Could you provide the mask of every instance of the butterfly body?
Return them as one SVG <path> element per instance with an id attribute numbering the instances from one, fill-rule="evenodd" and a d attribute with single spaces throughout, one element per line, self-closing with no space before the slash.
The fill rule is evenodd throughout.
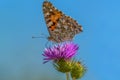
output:
<path id="1" fill-rule="evenodd" d="M 58 43 L 66 41 L 71 41 L 75 35 L 81 32 L 82 30 L 82 26 L 80 25 L 74 20 L 68 16 L 67 16 L 53 6 L 52 3 L 51 3 L 48 1 L 44 1 L 43 4 L 43 10 L 44 16 L 47 26 L 50 36 L 49 35 L 48 40 Z"/>

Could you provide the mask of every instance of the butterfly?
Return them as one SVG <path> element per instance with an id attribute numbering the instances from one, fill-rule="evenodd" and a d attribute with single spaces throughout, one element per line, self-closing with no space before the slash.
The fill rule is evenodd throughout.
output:
<path id="1" fill-rule="evenodd" d="M 72 18 L 66 15 L 62 12 L 56 8 L 54 7 L 52 3 L 46 0 L 46 1 L 43 2 L 43 12 L 44 16 L 48 31 L 49 31 L 49 35 L 50 35 L 48 38 L 48 40 L 56 43 L 59 43 L 67 41 L 71 41 L 74 37 L 75 35 L 81 32 L 82 32 L 82 26 L 77 23 L 76 20 L 75 20 Z"/>

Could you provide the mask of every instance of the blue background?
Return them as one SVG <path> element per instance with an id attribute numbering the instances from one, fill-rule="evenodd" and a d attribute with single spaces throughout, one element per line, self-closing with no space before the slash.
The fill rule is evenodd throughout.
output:
<path id="1" fill-rule="evenodd" d="M 46 64 L 42 64 L 43 60 L 43 56 L 40 54 L 42 54 L 46 44 L 47 40 L 46 38 L 34 39 L 30 38 L 33 36 L 40 36 L 41 34 L 48 35 L 49 35 L 47 29 L 44 19 L 42 11 L 42 6 L 43 0 L 0 0 L 0 80 L 57 80 L 65 80 L 65 74 L 60 73 L 55 70 L 50 62 Z M 71 16 L 76 20 L 83 26 L 84 32 L 78 35 L 74 38 L 74 42 L 78 44 L 80 48 L 77 55 L 76 54 L 76 58 L 82 61 L 86 66 L 88 70 L 84 77 L 80 80 L 120 80 L 120 4 L 120 0 L 50 0 L 58 9 L 63 11 L 66 14 Z"/>

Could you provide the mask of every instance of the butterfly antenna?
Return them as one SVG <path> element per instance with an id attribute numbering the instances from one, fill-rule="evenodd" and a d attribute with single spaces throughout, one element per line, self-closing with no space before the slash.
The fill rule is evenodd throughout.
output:
<path id="1" fill-rule="evenodd" d="M 47 38 L 47 35 L 46 35 L 42 33 L 41 35 Z"/>
<path id="2" fill-rule="evenodd" d="M 48 48 L 49 46 L 48 45 L 49 41 L 48 40 L 45 44 L 45 47 Z"/>
<path id="3" fill-rule="evenodd" d="M 40 34 L 42 35 L 38 37 L 32 36 L 32 38 L 45 38 L 46 40 L 47 36 L 44 34 Z"/>
<path id="4" fill-rule="evenodd" d="M 32 39 L 37 38 L 46 38 L 41 36 L 42 37 L 38 37 L 32 36 Z"/>

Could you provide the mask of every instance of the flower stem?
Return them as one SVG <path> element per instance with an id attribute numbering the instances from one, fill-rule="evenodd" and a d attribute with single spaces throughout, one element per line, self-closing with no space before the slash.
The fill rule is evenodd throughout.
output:
<path id="1" fill-rule="evenodd" d="M 72 79 L 72 80 L 76 80 L 74 76 Z"/>
<path id="2" fill-rule="evenodd" d="M 69 72 L 66 72 L 66 80 L 70 80 L 69 77 Z"/>

